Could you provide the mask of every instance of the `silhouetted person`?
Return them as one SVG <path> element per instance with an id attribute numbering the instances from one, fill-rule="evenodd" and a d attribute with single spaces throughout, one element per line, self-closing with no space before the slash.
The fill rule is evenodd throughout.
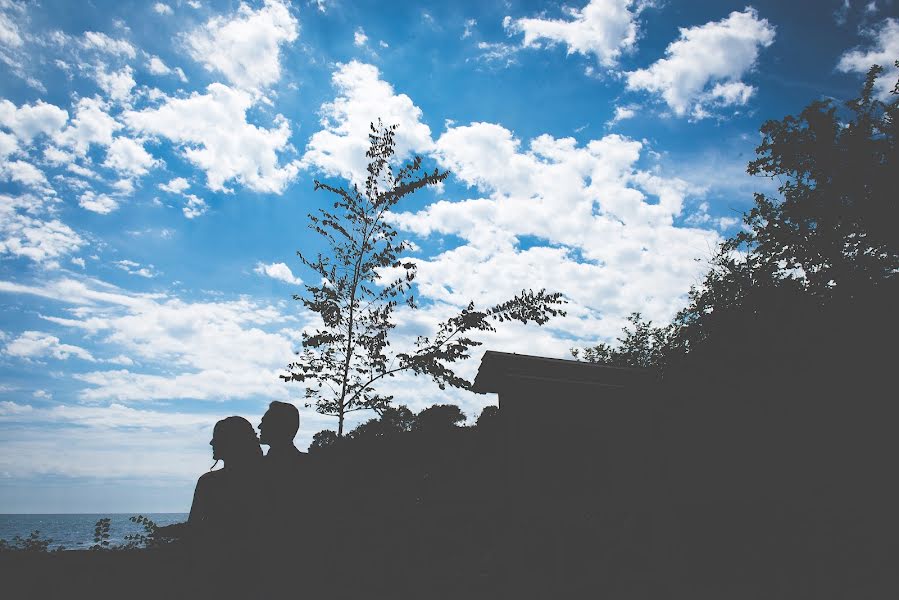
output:
<path id="1" fill-rule="evenodd" d="M 297 449 L 293 441 L 299 429 L 300 420 L 297 408 L 291 404 L 277 401 L 273 401 L 264 415 L 258 428 L 260 433 L 260 443 L 270 446 L 265 461 L 271 466 L 276 466 L 280 468 L 292 468 L 299 464 L 306 458 L 306 454 Z"/>
<path id="2" fill-rule="evenodd" d="M 294 444 L 294 439 L 299 429 L 300 420 L 297 408 L 292 404 L 273 401 L 259 424 L 260 443 L 268 445 L 269 449 L 263 461 L 264 478 L 262 482 L 265 508 L 264 542 L 265 552 L 264 588 L 268 596 L 279 595 L 296 588 L 300 582 L 297 576 L 299 571 L 307 572 L 308 553 L 302 552 L 311 545 L 305 520 L 309 518 L 307 497 L 308 475 L 307 454 L 298 450 Z"/>
<path id="3" fill-rule="evenodd" d="M 198 593 L 207 597 L 235 597 L 249 590 L 249 586 L 254 585 L 257 568 L 255 562 L 260 530 L 260 518 L 264 511 L 260 486 L 262 479 L 262 452 L 252 425 L 243 417 L 231 416 L 216 423 L 211 443 L 214 461 L 223 461 L 223 469 L 204 474 L 198 480 L 188 521 L 188 529 L 193 552 L 197 578 Z"/>

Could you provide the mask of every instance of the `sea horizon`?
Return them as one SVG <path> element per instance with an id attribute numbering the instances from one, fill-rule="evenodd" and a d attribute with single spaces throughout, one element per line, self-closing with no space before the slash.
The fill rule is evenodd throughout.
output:
<path id="1" fill-rule="evenodd" d="M 129 520 L 131 516 L 142 515 L 161 526 L 186 521 L 189 512 L 137 512 L 58 513 L 0 513 L 0 538 L 11 544 L 15 536 L 26 538 L 34 531 L 38 531 L 40 540 L 51 539 L 48 550 L 55 550 L 61 547 L 66 550 L 87 550 L 95 544 L 94 531 L 97 521 L 104 518 L 110 518 L 109 541 L 111 546 L 118 546 L 127 543 L 125 536 L 144 532 L 143 527 Z"/>

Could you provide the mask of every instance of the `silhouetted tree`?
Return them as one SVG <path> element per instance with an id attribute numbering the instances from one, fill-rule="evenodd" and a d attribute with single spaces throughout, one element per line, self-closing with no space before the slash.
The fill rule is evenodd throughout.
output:
<path id="1" fill-rule="evenodd" d="M 478 430 L 494 430 L 497 426 L 500 415 L 500 410 L 498 406 L 490 405 L 483 409 L 476 422 L 476 426 Z"/>
<path id="2" fill-rule="evenodd" d="M 338 438 L 336 432 L 329 430 L 322 430 L 313 435 L 312 443 L 310 443 L 309 450 L 311 452 L 319 451 L 331 447 L 336 443 Z"/>
<path id="3" fill-rule="evenodd" d="M 858 301 L 895 294 L 899 261 L 899 206 L 895 191 L 899 186 L 899 150 L 897 146 L 898 97 L 886 104 L 873 97 L 874 80 L 883 70 L 875 65 L 868 73 L 860 97 L 846 102 L 843 112 L 830 101 L 814 101 L 798 115 L 766 122 L 761 129 L 763 139 L 747 169 L 750 174 L 776 177 L 780 182 L 780 200 L 756 193 L 754 207 L 744 217 L 746 229 L 723 243 L 701 287 L 690 291 L 690 305 L 675 318 L 669 351 L 684 354 L 705 345 L 705 357 L 721 356 L 721 347 L 755 343 L 755 355 L 831 353 L 842 345 L 836 336 L 825 336 L 822 332 L 865 315 Z M 818 334 L 822 343 L 814 343 Z"/>
<path id="4" fill-rule="evenodd" d="M 416 431 L 420 431 L 426 434 L 432 434 L 450 431 L 455 429 L 465 422 L 466 418 L 465 415 L 458 406 L 447 404 L 445 405 L 434 405 L 422 410 L 416 417 L 414 428 Z"/>
<path id="5" fill-rule="evenodd" d="M 306 383 L 306 398 L 313 400 L 319 413 L 338 417 L 337 437 L 342 436 L 346 414 L 361 410 L 385 411 L 393 397 L 377 393 L 374 384 L 403 370 L 430 376 L 440 386 L 467 387 L 471 384 L 455 374 L 449 365 L 468 356 L 469 348 L 480 344 L 467 336 L 476 331 L 493 331 L 492 322 L 510 320 L 543 324 L 551 317 L 560 314 L 561 294 L 525 291 L 510 300 L 480 312 L 470 303 L 466 309 L 439 325 L 433 338 L 420 336 L 409 353 L 388 353 L 389 333 L 395 327 L 394 312 L 400 301 L 417 308 L 411 291 L 416 272 L 415 262 L 399 256 L 412 247 L 397 238 L 397 231 L 385 217 L 400 199 L 422 188 L 444 181 L 449 172 L 422 171 L 420 156 L 394 173 L 391 163 L 394 156 L 396 126 L 385 127 L 371 125 L 368 173 L 363 189 L 336 187 L 315 180 L 315 190 L 323 189 L 337 196 L 332 208 L 310 216 L 310 227 L 324 238 L 331 251 L 310 259 L 298 253 L 303 264 L 315 272 L 317 284 L 305 284 L 306 294 L 293 296 L 321 318 L 322 327 L 302 335 L 303 348 L 282 379 Z"/>
<path id="6" fill-rule="evenodd" d="M 415 415 L 406 405 L 402 405 L 395 407 L 389 407 L 382 412 L 380 420 L 384 425 L 385 430 L 393 432 L 408 432 L 413 429 L 416 419 Z"/>
<path id="7" fill-rule="evenodd" d="M 778 277 L 795 279 L 810 293 L 827 296 L 844 286 L 859 285 L 863 280 L 872 283 L 894 276 L 899 268 L 899 238 L 896 228 L 899 206 L 896 195 L 899 178 L 899 151 L 897 144 L 899 97 L 886 104 L 873 96 L 874 81 L 884 70 L 875 65 L 868 72 L 860 98 L 846 102 L 847 111 L 839 111 L 831 100 L 813 102 L 796 117 L 789 116 L 780 121 L 768 121 L 762 127 L 763 140 L 747 170 L 751 174 L 778 178 L 782 200 L 756 193 L 754 207 L 743 219 L 749 231 L 739 233 L 726 245 L 728 249 L 748 248 L 753 257 Z"/>
<path id="8" fill-rule="evenodd" d="M 868 72 L 860 97 L 846 102 L 843 111 L 830 100 L 813 102 L 798 115 L 766 122 L 760 130 L 764 137 L 747 169 L 750 174 L 778 178 L 780 198 L 755 194 L 755 206 L 744 216 L 745 230 L 722 243 L 701 285 L 690 290 L 689 303 L 667 327 L 654 327 L 635 313 L 615 346 L 604 344 L 571 352 L 575 357 L 611 365 L 669 367 L 687 357 L 693 362 L 737 363 L 751 359 L 756 369 L 803 358 L 807 362 L 849 347 L 846 340 L 830 334 L 835 325 L 846 326 L 873 309 L 884 314 L 890 298 L 895 298 L 899 269 L 899 202 L 895 201 L 899 182 L 897 131 L 899 127 L 899 96 L 886 103 L 874 98 L 874 79 L 883 72 L 877 65 Z"/>
<path id="9" fill-rule="evenodd" d="M 652 368 L 662 366 L 671 333 L 671 327 L 654 327 L 651 321 L 643 321 L 640 312 L 634 312 L 626 319 L 632 328 L 625 326 L 622 330 L 623 335 L 617 339 L 617 345 L 602 343 L 582 349 L 572 348 L 571 353 L 575 359 L 581 359 L 587 362 L 626 367 Z"/>

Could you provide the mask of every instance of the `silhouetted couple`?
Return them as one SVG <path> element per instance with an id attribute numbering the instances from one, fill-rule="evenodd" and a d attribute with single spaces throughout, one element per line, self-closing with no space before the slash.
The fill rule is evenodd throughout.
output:
<path id="1" fill-rule="evenodd" d="M 219 596 L 239 596 L 245 593 L 274 593 L 289 584 L 287 569 L 292 547 L 297 545 L 302 511 L 301 492 L 304 482 L 305 453 L 298 451 L 293 442 L 299 427 L 299 413 L 294 405 L 272 401 L 259 426 L 259 439 L 249 421 L 239 416 L 231 416 L 216 423 L 211 442 L 214 460 L 223 462 L 223 469 L 204 473 L 197 482 L 188 522 L 188 529 L 198 575 L 198 592 Z M 270 446 L 264 457 L 259 443 Z"/>

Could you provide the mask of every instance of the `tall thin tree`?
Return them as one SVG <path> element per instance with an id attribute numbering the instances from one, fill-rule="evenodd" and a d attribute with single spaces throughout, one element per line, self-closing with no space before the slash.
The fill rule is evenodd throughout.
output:
<path id="1" fill-rule="evenodd" d="M 509 300 L 483 311 L 476 310 L 473 304 L 439 325 L 433 338 L 419 337 L 409 352 L 390 352 L 390 332 L 395 328 L 394 313 L 400 302 L 417 309 L 412 291 L 417 265 L 401 255 L 413 247 L 401 239 L 387 217 L 391 209 L 404 197 L 420 189 L 446 180 L 448 172 L 423 170 L 420 156 L 395 172 L 391 164 L 395 151 L 395 126 L 371 125 L 367 177 L 361 190 L 356 183 L 349 189 L 315 181 L 315 190 L 324 190 L 336 196 L 332 207 L 309 215 L 311 228 L 325 240 L 329 251 L 310 258 L 298 252 L 301 262 L 315 273 L 319 283 L 305 285 L 306 293 L 293 297 L 321 318 L 320 328 L 302 334 L 302 349 L 282 379 L 306 384 L 306 396 L 319 413 L 338 417 L 338 436 L 342 436 L 347 413 L 363 410 L 384 411 L 393 398 L 379 393 L 375 384 L 404 370 L 428 376 L 440 385 L 465 388 L 471 385 L 452 370 L 451 364 L 468 357 L 469 349 L 481 343 L 467 336 L 476 331 L 493 331 L 493 322 L 511 320 L 541 324 L 561 313 L 562 294 L 525 291 Z"/>

